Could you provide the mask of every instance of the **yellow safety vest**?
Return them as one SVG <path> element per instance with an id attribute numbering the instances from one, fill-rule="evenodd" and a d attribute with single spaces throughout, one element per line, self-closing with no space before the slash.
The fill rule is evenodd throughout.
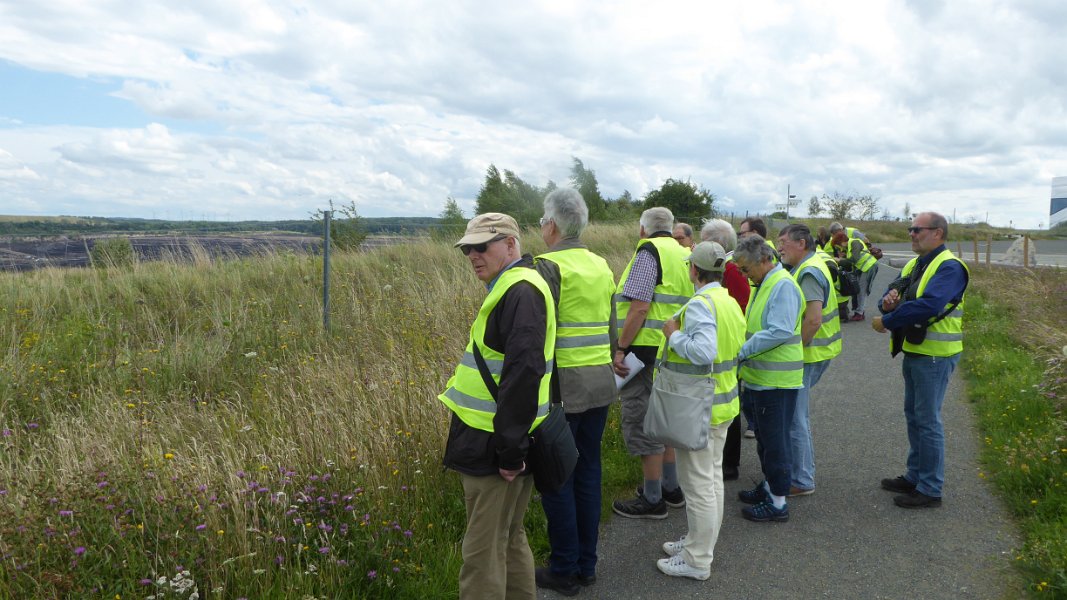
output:
<path id="1" fill-rule="evenodd" d="M 854 240 L 859 242 L 863 245 L 863 249 L 868 251 L 864 255 L 863 259 L 856 263 L 856 267 L 861 272 L 867 272 L 878 261 L 869 252 L 869 248 L 867 243 L 860 238 L 849 237 L 846 247 L 846 258 L 852 259 L 852 247 Z"/>
<path id="2" fill-rule="evenodd" d="M 615 285 L 613 273 L 604 259 L 584 248 L 573 248 L 541 254 L 537 259 L 550 261 L 558 266 L 560 273 L 560 294 L 555 359 L 557 367 L 562 368 L 600 365 L 612 363 L 609 332 L 612 297 Z"/>
<path id="3" fill-rule="evenodd" d="M 691 250 L 682 247 L 671 237 L 642 238 L 637 245 L 637 250 L 646 245 L 651 245 L 653 251 L 657 253 L 660 267 L 660 278 L 655 287 L 652 301 L 645 320 L 631 345 L 658 347 L 663 345 L 664 337 L 662 331 L 663 324 L 688 302 L 694 293 L 694 287 L 688 276 L 689 270 L 686 262 Z M 631 304 L 622 293 L 637 255 L 636 250 L 618 283 L 614 297 L 616 304 L 616 317 L 620 336 Z"/>
<path id="4" fill-rule="evenodd" d="M 945 357 L 960 353 L 963 349 L 963 336 L 962 329 L 964 302 L 962 298 L 957 307 L 943 319 L 929 326 L 924 341 L 920 344 L 913 344 L 905 340 L 902 347 L 904 351 L 923 355 Z M 947 249 L 936 256 L 924 272 L 917 290 L 917 297 L 922 297 L 925 288 L 942 264 L 950 260 L 954 260 L 960 263 L 969 277 L 968 266 Z M 918 256 L 907 263 L 901 272 L 901 276 L 907 276 L 914 270 Z M 951 302 L 941 309 L 938 314 L 947 309 Z"/>
<path id="5" fill-rule="evenodd" d="M 493 433 L 493 421 L 496 411 L 496 404 L 479 371 L 473 352 L 473 344 L 477 341 L 479 350 L 494 380 L 499 383 L 505 355 L 490 348 L 485 342 L 485 331 L 488 317 L 510 287 L 524 281 L 533 285 L 545 299 L 547 320 L 544 353 L 546 371 L 540 381 L 536 417 L 530 428 L 531 433 L 548 414 L 550 399 L 550 383 L 556 336 L 556 315 L 551 293 L 546 282 L 535 270 L 524 267 L 512 267 L 502 273 L 485 299 L 472 326 L 464 354 L 453 375 L 448 381 L 446 390 L 437 397 L 469 427 Z"/>
<path id="6" fill-rule="evenodd" d="M 822 323 L 809 345 L 803 347 L 804 363 L 810 363 L 819 362 L 833 358 L 840 354 L 842 346 L 842 339 L 836 293 L 832 284 L 832 278 L 829 270 L 825 263 L 824 254 L 817 251 L 793 270 L 794 279 L 799 283 L 802 273 L 809 270 L 817 270 L 825 276 L 828 286 L 828 297 L 822 308 Z"/>
<path id="7" fill-rule="evenodd" d="M 693 376 L 714 378 L 715 383 L 711 421 L 712 426 L 729 421 L 738 415 L 740 411 L 737 370 L 737 356 L 744 342 L 745 318 L 738 304 L 723 287 L 714 287 L 694 296 L 690 302 L 702 301 L 715 316 L 717 338 L 717 354 L 712 365 L 695 365 L 675 352 L 667 345 L 667 359 L 663 363 L 662 368 Z M 684 318 L 688 304 L 683 308 L 679 318 L 681 330 L 685 329 Z"/>
<path id="8" fill-rule="evenodd" d="M 750 384 L 778 388 L 799 388 L 803 386 L 803 372 L 804 356 L 800 331 L 802 319 L 802 311 L 798 311 L 794 329 L 794 334 L 789 340 L 770 350 L 747 358 L 741 367 L 740 374 L 741 379 Z M 746 340 L 764 328 L 763 317 L 767 303 L 773 289 L 780 285 L 790 285 L 795 288 L 799 297 L 804 298 L 798 285 L 785 269 L 779 269 L 767 276 L 757 288 L 745 312 L 747 321 Z"/>

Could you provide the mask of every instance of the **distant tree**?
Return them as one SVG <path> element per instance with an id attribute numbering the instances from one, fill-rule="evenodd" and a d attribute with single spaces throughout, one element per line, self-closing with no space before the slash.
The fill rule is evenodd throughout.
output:
<path id="1" fill-rule="evenodd" d="M 608 214 L 607 203 L 600 192 L 594 171 L 586 169 L 582 161 L 576 157 L 572 157 L 573 161 L 571 172 L 571 182 L 574 187 L 582 196 L 585 200 L 589 210 L 589 221 L 603 220 Z"/>
<path id="2" fill-rule="evenodd" d="M 906 202 L 904 206 L 903 213 L 905 220 L 910 220 L 912 217 L 910 203 Z"/>
<path id="3" fill-rule="evenodd" d="M 645 197 L 643 203 L 645 209 L 660 206 L 670 209 L 677 220 L 687 220 L 699 223 L 701 219 L 711 217 L 715 198 L 710 192 L 697 186 L 689 181 L 682 181 L 669 178 L 663 184 L 660 189 L 650 191 Z"/>
<path id="4" fill-rule="evenodd" d="M 467 220 L 455 199 L 449 196 L 439 216 L 440 220 L 440 226 L 435 229 L 432 236 L 437 239 L 457 239 L 461 237 L 466 225 Z"/>
<path id="5" fill-rule="evenodd" d="M 833 195 L 823 194 L 821 204 L 825 209 L 831 219 L 838 221 L 849 218 L 850 214 L 857 205 L 857 201 L 852 195 L 844 195 L 834 190 Z"/>
<path id="6" fill-rule="evenodd" d="M 874 219 L 879 212 L 879 199 L 870 195 L 865 195 L 857 198 L 859 213 L 859 218 L 862 220 L 869 220 Z"/>
<path id="7" fill-rule="evenodd" d="M 824 211 L 820 203 L 817 195 L 812 195 L 809 201 L 807 211 L 809 217 L 817 217 Z"/>
<path id="8" fill-rule="evenodd" d="M 132 243 L 128 237 L 114 237 L 94 240 L 90 255 L 90 263 L 97 268 L 125 268 L 130 267 L 137 262 L 137 257 L 133 249 Z"/>
<path id="9" fill-rule="evenodd" d="M 367 236 L 366 229 L 353 201 L 335 208 L 334 202 L 330 198 L 331 224 L 330 230 L 331 246 L 341 250 L 358 250 Z M 321 232 L 322 228 L 321 224 L 325 217 L 325 211 L 319 209 L 312 214 L 312 220 L 320 224 L 317 229 Z"/>
<path id="10" fill-rule="evenodd" d="M 489 212 L 498 212 L 508 214 L 514 213 L 515 203 L 496 165 L 490 164 L 487 170 L 484 183 L 477 196 L 475 210 L 476 214 L 481 214 Z"/>

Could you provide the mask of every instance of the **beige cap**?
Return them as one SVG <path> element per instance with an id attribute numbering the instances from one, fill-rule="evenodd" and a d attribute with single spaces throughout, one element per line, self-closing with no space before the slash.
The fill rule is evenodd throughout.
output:
<path id="1" fill-rule="evenodd" d="M 475 245 L 488 242 L 502 235 L 518 238 L 520 234 L 518 225 L 512 217 L 501 213 L 485 213 L 476 216 L 468 222 L 464 236 L 454 244 L 454 248 L 464 245 Z"/>
<path id="2" fill-rule="evenodd" d="M 705 271 L 712 272 L 722 272 L 725 270 L 726 258 L 726 253 L 722 246 L 715 242 L 704 241 L 696 245 L 688 258 L 690 262 Z"/>

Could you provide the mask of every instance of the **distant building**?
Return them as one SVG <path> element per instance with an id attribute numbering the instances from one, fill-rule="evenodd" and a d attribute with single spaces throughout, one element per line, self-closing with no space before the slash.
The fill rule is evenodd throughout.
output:
<path id="1" fill-rule="evenodd" d="M 1054 177 L 1051 183 L 1051 192 L 1050 211 L 1049 228 L 1052 228 L 1063 222 L 1067 221 L 1067 177 Z"/>

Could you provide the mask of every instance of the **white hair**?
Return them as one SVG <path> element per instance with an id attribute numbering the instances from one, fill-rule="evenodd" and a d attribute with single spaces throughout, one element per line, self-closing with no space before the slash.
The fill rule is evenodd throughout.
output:
<path id="1" fill-rule="evenodd" d="M 671 232 L 674 226 L 674 217 L 671 211 L 664 207 L 654 207 L 648 209 L 643 212 L 640 218 L 640 224 L 645 230 L 647 234 L 650 234 L 662 231 Z"/>

